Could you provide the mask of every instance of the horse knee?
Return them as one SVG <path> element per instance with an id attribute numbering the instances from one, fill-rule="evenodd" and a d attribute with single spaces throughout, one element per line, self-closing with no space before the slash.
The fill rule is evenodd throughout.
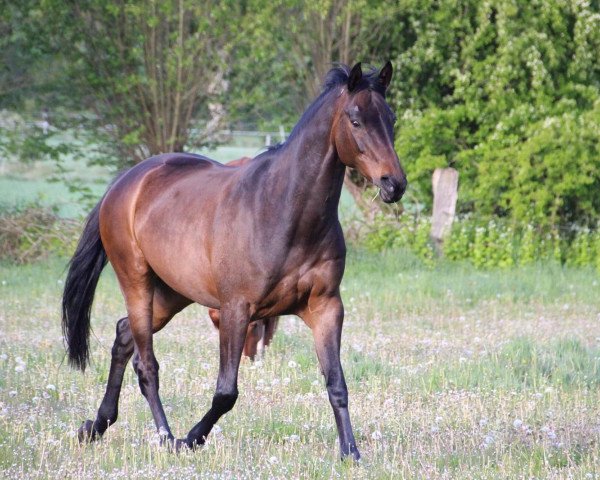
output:
<path id="1" fill-rule="evenodd" d="M 155 358 L 146 363 L 142 362 L 139 356 L 136 354 L 133 362 L 135 371 L 138 377 L 138 383 L 142 394 L 147 398 L 148 389 L 158 391 L 159 386 L 158 377 L 159 365 Z"/>
<path id="2" fill-rule="evenodd" d="M 332 407 L 337 408 L 348 408 L 348 392 L 346 386 L 338 386 L 328 385 L 327 388 L 329 399 Z"/>
<path id="3" fill-rule="evenodd" d="M 233 408 L 237 400 L 238 396 L 238 390 L 228 392 L 218 392 L 214 395 L 212 404 L 212 408 L 218 412 L 220 416 L 221 415 L 225 414 Z"/>

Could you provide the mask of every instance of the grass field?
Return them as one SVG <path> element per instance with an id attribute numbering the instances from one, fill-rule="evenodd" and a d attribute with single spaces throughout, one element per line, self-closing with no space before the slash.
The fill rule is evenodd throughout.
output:
<path id="1" fill-rule="evenodd" d="M 343 287 L 346 313 L 342 355 L 350 392 L 350 409 L 363 461 L 357 465 L 340 463 L 334 422 L 314 353 L 310 332 L 297 318 L 285 318 L 263 362 L 244 361 L 240 370 L 240 397 L 233 411 L 222 418 L 206 446 L 197 452 L 172 455 L 158 445 L 150 412 L 129 368 L 122 394 L 119 420 L 99 444 L 80 447 L 74 434 L 82 419 L 93 418 L 104 390 L 115 322 L 123 313 L 122 299 L 111 271 L 104 272 L 93 314 L 92 367 L 83 375 L 66 367 L 57 310 L 65 260 L 56 259 L 22 268 L 0 264 L 0 478 L 204 478 L 211 479 L 250 478 L 557 478 L 600 479 L 600 278 L 590 270 L 571 270 L 548 264 L 506 271 L 480 272 L 466 266 L 443 264 L 431 271 L 404 253 L 370 254 L 351 251 Z M 161 370 L 161 393 L 174 433 L 182 437 L 210 405 L 217 372 L 217 337 L 203 308 L 193 306 L 178 316 L 155 339 Z"/>

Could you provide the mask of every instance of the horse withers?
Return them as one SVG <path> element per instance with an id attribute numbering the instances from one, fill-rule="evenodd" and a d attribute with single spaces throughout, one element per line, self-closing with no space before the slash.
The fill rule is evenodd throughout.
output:
<path id="1" fill-rule="evenodd" d="M 70 363 L 84 370 L 89 359 L 90 311 L 98 279 L 107 261 L 111 262 L 125 299 L 127 316 L 117 322 L 107 388 L 95 420 L 86 420 L 78 431 L 80 440 L 97 440 L 117 418 L 119 395 L 126 365 L 132 356 L 142 393 L 148 401 L 160 437 L 173 448 L 201 446 L 219 418 L 234 407 L 238 394 L 238 371 L 249 324 L 255 320 L 287 314 L 297 315 L 312 329 L 316 350 L 336 422 L 342 457 L 360 458 L 350 422 L 347 387 L 339 358 L 344 311 L 340 291 L 347 250 L 338 217 L 338 206 L 346 167 L 354 168 L 378 187 L 383 202 L 399 201 L 406 187 L 406 178 L 393 147 L 395 117 L 384 99 L 393 74 L 389 62 L 380 70 L 363 74 L 360 63 L 351 69 L 341 66 L 329 71 L 321 94 L 307 109 L 284 144 L 261 154 L 241 167 L 226 166 L 205 157 L 181 153 L 162 154 L 145 160 L 121 175 L 91 212 L 69 268 L 64 290 L 62 319 Z M 219 339 L 220 359 L 216 390 L 209 410 L 183 439 L 174 439 L 159 396 L 159 366 L 153 351 L 153 334 L 162 329 L 178 311 L 195 302 L 220 311 Z"/>

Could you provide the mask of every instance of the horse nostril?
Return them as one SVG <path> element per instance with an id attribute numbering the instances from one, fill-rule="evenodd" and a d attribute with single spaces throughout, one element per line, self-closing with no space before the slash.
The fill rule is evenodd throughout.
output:
<path id="1" fill-rule="evenodd" d="M 392 177 L 385 175 L 380 178 L 381 187 L 386 191 L 390 193 L 394 193 L 398 186 L 398 182 Z"/>

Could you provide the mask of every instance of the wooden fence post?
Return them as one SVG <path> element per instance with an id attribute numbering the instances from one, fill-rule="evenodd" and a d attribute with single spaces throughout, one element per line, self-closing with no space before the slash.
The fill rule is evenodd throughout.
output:
<path id="1" fill-rule="evenodd" d="M 431 230 L 431 236 L 438 254 L 442 254 L 442 245 L 444 236 L 450 232 L 455 215 L 458 190 L 458 170 L 450 168 L 436 168 L 432 176 L 433 198 L 433 212 Z"/>

